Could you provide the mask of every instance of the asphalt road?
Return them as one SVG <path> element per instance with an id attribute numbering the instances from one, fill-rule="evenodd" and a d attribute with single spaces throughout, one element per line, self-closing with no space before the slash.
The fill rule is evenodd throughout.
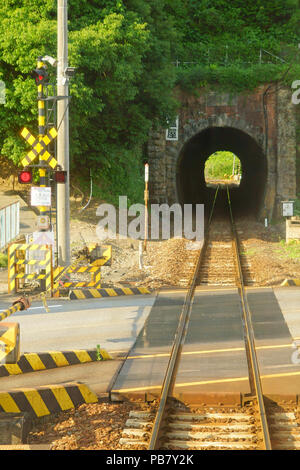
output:
<path id="1" fill-rule="evenodd" d="M 155 299 L 155 295 L 134 295 L 125 297 L 115 297 L 86 300 L 72 300 L 54 299 L 47 302 L 49 311 L 48 313 L 41 302 L 33 302 L 29 310 L 16 312 L 5 320 L 20 323 L 20 348 L 21 354 L 31 352 L 64 351 L 76 349 L 95 349 L 98 345 L 110 352 L 128 352 L 134 343 L 150 311 Z M 12 304 L 0 300 L 0 312 Z"/>

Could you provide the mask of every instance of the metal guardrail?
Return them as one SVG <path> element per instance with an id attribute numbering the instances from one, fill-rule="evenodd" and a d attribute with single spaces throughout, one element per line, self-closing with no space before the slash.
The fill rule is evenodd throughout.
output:
<path id="1" fill-rule="evenodd" d="M 20 234 L 20 202 L 16 201 L 4 207 L 0 208 L 0 249 L 3 249 Z"/>
<path id="2" fill-rule="evenodd" d="M 223 66 L 238 65 L 250 66 L 256 64 L 277 64 L 279 63 L 286 64 L 292 59 L 285 59 L 275 54 L 264 49 L 260 49 L 249 56 L 249 49 L 240 50 L 226 45 L 218 47 L 208 47 L 204 46 L 199 50 L 198 57 L 191 60 L 177 59 L 171 63 L 176 67 L 187 68 L 192 66 L 215 65 Z"/>

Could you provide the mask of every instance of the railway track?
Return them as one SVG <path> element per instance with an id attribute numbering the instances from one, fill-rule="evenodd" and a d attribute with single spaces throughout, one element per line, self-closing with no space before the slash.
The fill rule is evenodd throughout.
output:
<path id="1" fill-rule="evenodd" d="M 290 407 L 283 403 L 266 407 L 262 389 L 251 320 L 251 313 L 248 305 L 244 277 L 245 269 L 243 269 L 238 238 L 234 223 L 230 200 L 230 194 L 228 189 L 228 217 L 227 221 L 214 219 L 214 205 L 211 212 L 206 231 L 204 244 L 193 271 L 182 310 L 162 389 L 158 406 L 155 412 L 131 412 L 119 444 L 125 446 L 153 450 L 169 449 L 180 450 L 186 449 L 203 450 L 212 449 L 247 450 L 300 449 L 300 427 L 298 423 L 298 410 Z M 251 392 L 243 407 L 206 406 L 196 407 L 183 406 L 171 396 L 176 380 L 176 374 L 179 366 L 182 347 L 186 336 L 195 288 L 204 285 L 212 285 L 233 286 L 238 288 L 242 310 L 246 353 L 248 363 Z M 217 189 L 214 203 L 218 193 Z"/>
<path id="2" fill-rule="evenodd" d="M 256 405 L 250 404 L 241 408 L 207 407 L 200 407 L 188 410 L 181 408 L 181 404 L 175 402 L 168 410 L 168 419 L 164 429 L 164 440 L 160 449 L 183 450 L 261 450 L 265 449 L 261 433 L 260 421 Z M 298 423 L 298 412 L 293 408 L 279 403 L 270 407 L 267 411 L 272 450 L 300 450 L 300 427 Z M 142 450 L 148 449 L 156 413 L 144 411 L 131 411 L 120 441 L 121 446 Z"/>

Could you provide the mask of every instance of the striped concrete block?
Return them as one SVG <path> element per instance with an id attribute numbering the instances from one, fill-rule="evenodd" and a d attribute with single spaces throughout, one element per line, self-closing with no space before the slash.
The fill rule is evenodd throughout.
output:
<path id="1" fill-rule="evenodd" d="M 136 287 L 132 288 L 113 288 L 91 289 L 74 289 L 70 291 L 69 298 L 72 299 L 83 299 L 98 298 L 116 296 L 132 295 L 141 294 L 150 294 L 151 292 L 149 289 L 141 287 Z"/>
<path id="2" fill-rule="evenodd" d="M 35 388 L 18 389 L 6 392 L 0 392 L 0 412 L 13 413 L 27 412 L 36 417 L 40 417 L 68 410 L 74 408 L 79 405 L 85 403 L 98 403 L 98 398 L 95 393 L 90 390 L 85 384 L 77 383 L 69 383 L 61 385 L 51 385 Z"/>
<path id="3" fill-rule="evenodd" d="M 25 281 L 44 280 L 45 284 L 47 290 L 51 289 L 52 283 L 52 254 L 51 249 L 47 245 L 35 244 L 12 243 L 8 248 L 8 293 L 19 291 L 20 283 L 23 285 Z M 38 260 L 34 259 L 30 260 L 26 260 L 26 253 L 35 252 L 35 251 L 44 252 L 44 260 Z M 35 266 L 38 270 L 36 272 L 27 274 L 25 272 L 25 265 Z M 42 274 L 40 269 L 44 269 Z"/>
<path id="4" fill-rule="evenodd" d="M 100 348 L 99 350 L 77 350 L 61 352 L 60 351 L 56 351 L 41 353 L 26 353 L 20 357 L 20 360 L 15 364 L 4 364 L 0 366 L 0 377 L 3 377 L 11 375 L 16 375 L 31 372 L 73 365 L 97 361 L 109 360 L 112 359 L 106 350 Z"/>
<path id="5" fill-rule="evenodd" d="M 89 265 L 87 266 L 71 266 L 66 269 L 63 267 L 58 266 L 54 271 L 54 278 L 53 297 L 59 297 L 61 292 L 60 289 L 71 288 L 75 289 L 88 288 L 92 288 L 101 289 L 101 267 Z M 91 281 L 72 280 L 69 276 L 76 274 L 85 274 L 90 273 L 91 277 Z"/>
<path id="6" fill-rule="evenodd" d="M 300 286 L 300 279 L 288 279 L 284 280 L 281 284 L 281 286 Z"/>
<path id="7" fill-rule="evenodd" d="M 19 323 L 4 322 L 0 322 L 0 364 L 9 364 L 16 363 L 20 358 L 20 330 Z"/>

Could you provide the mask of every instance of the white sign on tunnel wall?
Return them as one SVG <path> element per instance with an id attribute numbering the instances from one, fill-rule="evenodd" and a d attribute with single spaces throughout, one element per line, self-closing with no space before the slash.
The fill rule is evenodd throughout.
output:
<path id="1" fill-rule="evenodd" d="M 168 128 L 166 131 L 166 140 L 173 141 L 177 141 L 178 139 L 178 132 L 179 122 L 179 118 L 177 117 L 172 123 L 171 121 Z"/>

